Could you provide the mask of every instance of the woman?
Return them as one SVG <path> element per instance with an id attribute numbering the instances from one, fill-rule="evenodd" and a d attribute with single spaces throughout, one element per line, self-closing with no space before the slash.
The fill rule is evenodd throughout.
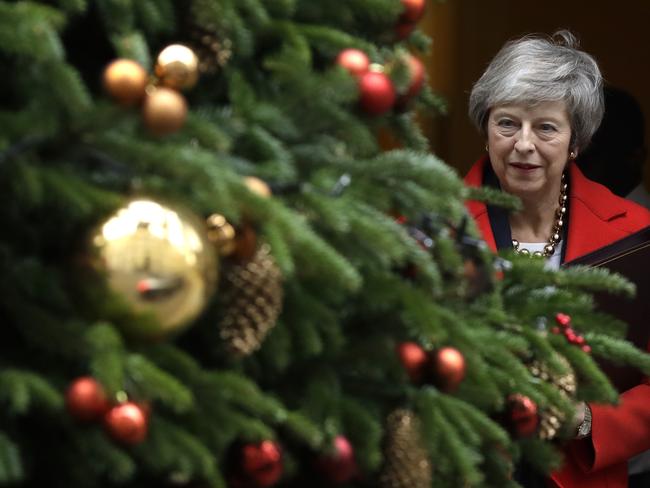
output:
<path id="1" fill-rule="evenodd" d="M 576 39 L 568 31 L 560 31 L 551 38 L 527 37 L 507 43 L 492 61 L 471 92 L 469 107 L 470 116 L 486 140 L 486 154 L 471 169 L 465 179 L 469 186 L 491 185 L 517 196 L 522 200 L 522 210 L 511 214 L 476 201 L 468 202 L 468 207 L 487 243 L 493 250 L 511 248 L 520 253 L 542 255 L 553 268 L 616 241 L 650 225 L 650 212 L 613 194 L 603 186 L 585 178 L 574 162 L 579 152 L 586 147 L 604 115 L 602 77 L 594 58 L 577 48 Z M 579 407 L 576 439 L 568 446 L 565 466 L 551 477 L 552 486 L 586 488 L 627 486 L 627 459 L 650 447 L 650 384 L 642 384 L 622 394 L 620 406 L 583 404 Z"/>

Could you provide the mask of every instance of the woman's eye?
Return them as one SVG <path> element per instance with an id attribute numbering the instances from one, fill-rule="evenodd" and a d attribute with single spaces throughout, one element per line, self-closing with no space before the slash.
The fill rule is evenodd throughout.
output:
<path id="1" fill-rule="evenodd" d="M 497 122 L 500 127 L 507 128 L 513 128 L 515 125 L 513 121 L 509 119 L 502 119 Z"/>
<path id="2" fill-rule="evenodd" d="M 541 130 L 545 132 L 553 132 L 556 130 L 554 125 L 546 123 L 540 125 Z"/>

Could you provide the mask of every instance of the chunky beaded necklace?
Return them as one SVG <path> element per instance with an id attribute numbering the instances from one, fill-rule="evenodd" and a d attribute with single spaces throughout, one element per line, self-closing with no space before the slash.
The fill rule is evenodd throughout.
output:
<path id="1" fill-rule="evenodd" d="M 512 238 L 512 244 L 515 252 L 524 255 L 530 255 L 538 257 L 550 258 L 555 252 L 556 246 L 560 241 L 567 210 L 566 206 L 568 185 L 566 182 L 565 174 L 563 172 L 561 182 L 561 186 L 559 200 L 559 207 L 556 213 L 556 219 L 552 233 L 547 243 L 544 247 L 543 251 L 536 251 L 532 253 L 527 248 L 521 248 L 518 240 Z"/>

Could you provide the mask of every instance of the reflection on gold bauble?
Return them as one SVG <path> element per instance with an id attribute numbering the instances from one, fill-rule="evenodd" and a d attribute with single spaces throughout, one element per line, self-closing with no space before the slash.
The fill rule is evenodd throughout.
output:
<path id="1" fill-rule="evenodd" d="M 152 88 L 146 96 L 143 108 L 143 114 L 144 122 L 149 131 L 156 135 L 165 135 L 178 131 L 183 125 L 187 115 L 187 104 L 183 95 L 172 89 L 163 87 L 156 88 Z"/>
<path id="2" fill-rule="evenodd" d="M 136 312 L 152 314 L 156 319 L 150 330 L 137 330 L 127 331 L 137 335 L 152 338 L 159 338 L 186 327 L 204 310 L 214 291 L 218 273 L 218 264 L 213 246 L 208 242 L 203 222 L 190 213 L 146 199 L 130 201 L 98 227 L 91 237 L 91 245 L 97 256 L 110 288 L 132 306 Z"/>
<path id="3" fill-rule="evenodd" d="M 104 71 L 103 76 L 103 83 L 106 90 L 116 101 L 122 105 L 128 106 L 133 105 L 140 101 L 144 97 L 148 76 L 144 68 L 134 61 L 127 59 L 118 59 L 109 64 Z"/>
<path id="4" fill-rule="evenodd" d="M 235 238 L 236 234 L 234 227 L 229 223 L 223 215 L 222 215 L 216 213 L 209 216 L 206 221 L 209 241 L 217 248 L 218 253 L 222 256 L 229 256 L 236 250 L 236 242 Z"/>
<path id="5" fill-rule="evenodd" d="M 198 79 L 198 59 L 195 53 L 189 48 L 180 44 L 174 44 L 163 49 L 158 56 L 155 68 L 155 72 L 163 85 L 179 90 L 190 88 L 195 85 Z"/>
<path id="6" fill-rule="evenodd" d="M 250 191 L 260 196 L 265 197 L 269 197 L 273 194 L 268 184 L 259 178 L 252 176 L 248 176 L 244 178 L 245 184 Z"/>

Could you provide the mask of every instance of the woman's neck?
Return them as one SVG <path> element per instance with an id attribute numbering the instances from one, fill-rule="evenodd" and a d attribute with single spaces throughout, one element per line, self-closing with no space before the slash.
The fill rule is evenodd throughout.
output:
<path id="1" fill-rule="evenodd" d="M 555 191 L 548 192 L 546 198 L 541 199 L 535 198 L 522 200 L 523 207 L 521 211 L 512 213 L 509 218 L 512 238 L 521 242 L 536 243 L 547 242 L 554 228 L 557 218 L 556 214 L 560 206 L 559 201 L 560 192 L 558 187 Z"/>

